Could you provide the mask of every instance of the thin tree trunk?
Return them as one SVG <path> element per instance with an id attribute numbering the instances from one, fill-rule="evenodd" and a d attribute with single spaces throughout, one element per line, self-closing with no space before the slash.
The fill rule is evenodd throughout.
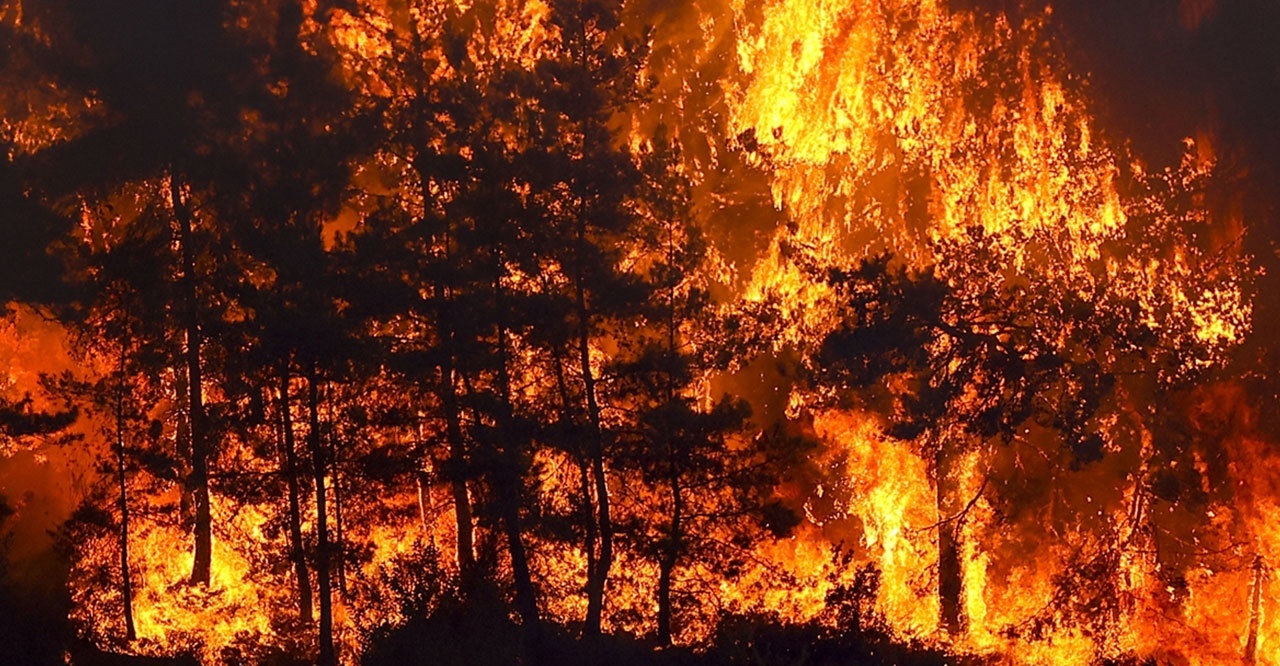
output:
<path id="1" fill-rule="evenodd" d="M 683 502 L 681 482 L 681 468 L 673 443 L 668 439 L 669 470 L 672 499 L 672 518 L 667 551 L 659 565 L 658 606 L 658 641 L 665 646 L 672 643 L 672 615 L 671 592 L 672 575 L 683 547 Z M 668 351 L 673 361 L 678 353 L 676 315 L 677 285 L 673 283 L 668 289 L 667 335 Z M 673 369 L 669 367 L 666 372 L 666 405 L 674 405 L 677 399 L 677 393 Z M 675 248 L 674 229 L 669 222 L 667 229 L 668 233 L 667 259 L 670 266 L 675 266 Z M 666 433 L 669 438 L 674 433 Z"/>
<path id="2" fill-rule="evenodd" d="M 1258 638 L 1261 610 L 1261 600 L 1264 566 L 1261 554 L 1256 554 L 1252 566 L 1252 587 L 1250 595 L 1250 607 L 1248 631 L 1244 657 L 1244 664 L 1251 666 L 1256 663 Z"/>
<path id="3" fill-rule="evenodd" d="M 604 601 L 609 573 L 613 562 L 613 529 L 603 442 L 603 431 L 596 382 L 590 361 L 590 331 L 588 323 L 590 315 L 586 298 L 581 257 L 577 257 L 578 266 L 575 284 L 578 315 L 578 351 L 590 428 L 589 439 L 592 470 L 596 493 L 596 505 L 599 534 L 599 550 L 594 569 L 588 580 L 588 605 L 583 631 L 584 635 L 598 635 L 601 630 Z M 580 219 L 578 225 L 578 253 L 586 242 L 585 222 Z"/>
<path id="4" fill-rule="evenodd" d="M 500 392 L 500 407 L 499 422 L 506 437 L 496 479 L 496 490 L 511 562 L 517 609 L 521 616 L 524 635 L 526 657 L 530 663 L 538 663 L 540 650 L 541 631 L 536 589 L 533 584 L 522 532 L 520 512 L 523 502 L 523 482 L 519 447 L 524 446 L 524 440 L 514 432 L 514 412 L 506 346 L 507 331 L 503 315 L 502 288 L 500 284 L 494 284 L 498 309 L 496 339 L 498 355 L 498 388 Z"/>
<path id="5" fill-rule="evenodd" d="M 334 507 L 335 511 L 335 535 L 334 552 L 336 556 L 336 569 L 339 585 L 339 592 L 344 602 L 347 597 L 347 590 L 345 564 L 345 547 L 342 480 L 337 453 L 337 439 L 331 431 L 328 440 L 330 444 L 329 451 L 330 460 L 332 461 Z"/>
<path id="6" fill-rule="evenodd" d="M 936 495 L 935 500 L 938 517 L 938 582 L 940 609 L 940 623 L 950 636 L 957 636 L 963 631 L 962 599 L 963 581 L 958 538 L 958 520 L 952 520 L 951 507 L 951 461 L 943 446 L 935 456 Z"/>
<path id="7" fill-rule="evenodd" d="M 119 542 L 123 605 L 127 641 L 136 640 L 136 630 L 133 613 L 133 596 L 129 560 L 129 514 L 127 496 L 127 482 L 126 457 L 123 430 L 124 426 L 125 378 L 125 346 L 122 341 L 119 364 L 119 383 L 116 410 L 116 451 L 118 475 L 120 523 Z"/>
<path id="8" fill-rule="evenodd" d="M 592 487 L 590 472 L 591 468 L 577 440 L 574 436 L 573 454 L 579 471 L 580 497 L 579 508 L 585 529 L 584 540 L 584 551 L 586 555 L 586 588 L 589 592 L 596 568 L 596 519 L 591 495 Z M 572 425 L 573 421 L 570 395 L 564 369 L 564 363 L 559 346 L 553 346 L 553 358 L 558 389 L 561 397 L 561 414 L 566 423 Z M 584 636 L 587 632 L 587 623 L 584 617 Z M 599 632 L 599 622 L 595 630 Z"/>
<path id="9" fill-rule="evenodd" d="M 454 378 L 454 370 L 451 360 L 445 362 L 442 372 L 443 377 L 440 395 L 445 413 L 446 431 L 449 447 L 449 474 L 456 526 L 456 562 L 463 580 L 467 583 L 475 574 L 476 565 L 474 543 L 473 515 L 467 479 L 469 466 L 461 424 L 460 408 Z"/>
<path id="10" fill-rule="evenodd" d="M 324 449 L 320 434 L 319 404 L 317 371 L 315 361 L 311 360 L 307 368 L 309 424 L 308 441 L 313 460 L 314 478 L 316 498 L 316 516 L 317 550 L 316 563 L 319 597 L 319 666 L 334 666 L 336 662 L 333 640 L 331 583 L 330 578 L 330 553 L 326 509 L 326 489 L 325 478 L 327 468 Z"/>
<path id="11" fill-rule="evenodd" d="M 431 536 L 434 547 L 434 536 L 430 527 L 430 523 L 428 515 L 428 481 L 427 472 L 422 470 L 418 470 L 414 473 L 417 496 L 417 500 L 419 511 L 420 524 L 424 533 Z"/>
<path id="12" fill-rule="evenodd" d="M 449 450 L 449 460 L 448 473 L 454 508 L 456 528 L 456 561 L 463 583 L 464 591 L 470 588 L 476 573 L 472 508 L 467 483 L 469 467 L 461 423 L 461 410 L 457 392 L 453 329 L 446 326 L 450 316 L 447 289 L 442 280 L 436 279 L 433 289 L 437 319 L 441 326 L 440 335 L 443 347 L 438 394 L 444 409 Z M 444 239 L 446 256 L 448 251 L 449 237 L 447 228 Z"/>
<path id="13" fill-rule="evenodd" d="M 670 463 L 672 506 L 672 518 L 667 547 L 659 564 L 658 604 L 657 619 L 659 644 L 670 645 L 672 641 L 672 614 L 671 591 L 672 575 L 677 563 L 683 540 L 683 500 L 678 467 L 673 459 Z"/>
<path id="14" fill-rule="evenodd" d="M 289 514 L 290 558 L 293 564 L 298 589 L 299 611 L 301 619 L 309 624 L 313 617 L 313 600 L 301 526 L 301 503 L 298 473 L 298 463 L 291 416 L 289 392 L 290 386 L 290 375 L 287 361 L 281 364 L 280 375 L 280 419 L 281 441 L 285 459 L 285 474 L 288 492 Z"/>
<path id="15" fill-rule="evenodd" d="M 538 635 L 540 619 L 537 603 L 536 589 L 533 584 L 523 537 L 519 512 L 522 499 L 518 486 L 521 482 L 518 473 L 514 470 L 509 470 L 499 475 L 498 497 L 502 510 L 505 533 L 510 556 L 517 601 L 517 608 L 526 629 L 533 636 Z M 508 467 L 510 463 L 502 463 Z"/>
<path id="16" fill-rule="evenodd" d="M 202 393 L 201 364 L 201 350 L 202 336 L 199 323 L 194 251 L 192 247 L 192 219 L 190 211 L 183 200 L 176 170 L 170 170 L 170 194 L 173 211 L 178 223 L 182 265 L 183 313 L 186 338 L 185 351 L 191 443 L 191 462 L 192 466 L 190 482 L 194 508 L 194 553 L 191 577 L 192 584 L 208 584 L 210 580 L 212 556 L 211 519 L 208 460 L 210 453 Z"/>

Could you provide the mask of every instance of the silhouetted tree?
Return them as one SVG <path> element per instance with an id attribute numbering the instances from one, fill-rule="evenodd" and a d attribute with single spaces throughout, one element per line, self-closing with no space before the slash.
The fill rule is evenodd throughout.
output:
<path id="1" fill-rule="evenodd" d="M 584 635 L 600 634 L 609 574 L 614 560 L 614 527 L 608 478 L 614 433 L 605 425 L 606 397 L 591 351 L 633 317 L 644 292 L 625 268 L 621 255 L 627 240 L 637 232 L 640 220 L 632 203 L 642 180 L 636 161 L 610 126 L 621 110 L 639 103 L 646 94 L 637 77 L 647 55 L 647 47 L 620 30 L 621 8 L 608 2 L 574 0 L 551 4 L 550 24 L 560 32 L 555 51 L 539 60 L 532 88 L 523 89 L 523 97 L 536 101 L 542 112 L 532 146 L 520 159 L 542 201 L 547 257 L 558 263 L 567 285 L 563 340 L 550 340 L 565 347 L 556 360 L 574 358 L 579 387 L 560 398 L 579 427 L 568 432 L 582 438 L 579 447 L 588 457 L 594 493 L 595 523 L 587 532 L 588 570 Z"/>
<path id="2" fill-rule="evenodd" d="M 301 540 L 301 461 L 296 451 L 291 389 L 295 377 L 304 380 L 303 409 L 315 511 L 315 571 L 317 583 L 319 664 L 337 663 L 333 635 L 332 584 L 335 565 L 342 558 L 335 546 L 330 504 L 336 501 L 330 479 L 336 472 L 330 427 L 321 416 L 327 383 L 347 378 L 351 358 L 362 350 L 346 318 L 338 314 L 338 302 L 344 292 L 326 223 L 338 214 L 349 180 L 349 164 L 358 150 L 352 127 L 357 124 L 347 92 L 333 73 L 335 64 L 320 47 L 309 52 L 301 34 L 307 19 L 327 20 L 324 6 L 309 17 L 301 3 L 286 1 L 274 5 L 275 31 L 264 39 L 255 54 L 258 68 L 251 108 L 257 122 L 250 132 L 228 141 L 226 171 L 214 202 L 235 233 L 235 262 L 241 273 L 233 292 L 248 313 L 241 327 L 250 357 L 260 359 L 268 370 L 257 374 L 259 391 L 273 385 L 278 396 L 279 437 L 288 502 L 289 552 L 298 586 L 299 616 L 310 622 L 311 602 L 309 573 Z M 323 45 L 323 34 L 312 39 Z"/>
<path id="3" fill-rule="evenodd" d="M 68 191 L 109 193 L 116 185 L 150 179 L 167 187 L 150 195 L 168 201 L 177 249 L 171 268 L 179 277 L 179 287 L 173 295 L 178 326 L 185 336 L 181 361 L 184 367 L 190 471 L 188 479 L 194 514 L 192 583 L 208 584 L 212 553 L 208 462 L 216 450 L 206 412 L 202 348 L 213 313 L 204 311 L 200 254 L 207 249 L 207 233 L 194 209 L 215 176 L 213 143 L 240 124 L 236 78 L 250 67 L 227 29 L 230 9 L 226 4 L 210 0 L 176 6 L 159 3 L 70 3 L 66 5 L 67 30 L 57 33 L 64 58 L 59 63 L 62 78 L 100 100 L 110 112 L 74 140 L 41 152 L 47 175 L 40 178 L 40 191 L 56 196 Z"/>
<path id="4" fill-rule="evenodd" d="M 669 645 L 675 633 L 675 575 L 681 565 L 697 565 L 730 576 L 745 551 L 760 540 L 785 535 L 799 521 L 772 495 L 784 469 L 802 453 L 794 439 L 757 433 L 748 420 L 751 408 L 742 400 L 726 395 L 712 402 L 709 383 L 732 360 L 724 352 L 740 345 L 732 340 L 723 313 L 710 296 L 716 273 L 711 249 L 700 228 L 692 222 L 689 181 L 678 169 L 678 150 L 660 133 L 642 154 L 643 183 L 634 202 L 639 213 L 636 246 L 646 297 L 630 327 L 637 332 L 618 334 L 621 351 L 608 368 L 629 418 L 620 435 L 619 461 L 625 468 L 637 470 L 646 490 L 633 518 L 643 527 L 633 537 L 639 550 L 658 564 L 657 607 L 657 639 Z"/>

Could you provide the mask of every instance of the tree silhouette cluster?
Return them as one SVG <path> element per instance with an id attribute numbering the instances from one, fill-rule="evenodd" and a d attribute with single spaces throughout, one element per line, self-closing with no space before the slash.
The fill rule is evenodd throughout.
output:
<path id="1" fill-rule="evenodd" d="M 453 560 L 437 570 L 464 601 L 509 592 L 527 659 L 541 652 L 549 593 L 584 599 L 584 616 L 553 618 L 590 636 L 602 633 L 620 555 L 655 568 L 656 641 L 670 644 L 692 593 L 680 571 L 730 558 L 762 524 L 781 536 L 795 521 L 770 490 L 789 450 L 778 440 L 753 433 L 744 401 L 709 396 L 709 377 L 724 366 L 722 312 L 709 296 L 709 245 L 694 220 L 676 143 L 661 135 L 627 146 L 615 126 L 624 110 L 644 103 L 645 40 L 620 30 L 618 8 L 604 2 L 553 2 L 526 44 L 499 28 L 521 16 L 504 3 L 461 9 L 431 2 L 396 8 L 392 24 L 370 27 L 357 6 L 284 2 L 252 5 L 201 0 L 181 6 L 158 3 L 37 3 L 30 11 L 40 28 L 25 46 L 57 85 L 78 91 L 98 110 L 75 123 L 72 138 L 27 149 L 11 141 L 6 172 L 19 180 L 4 222 L 37 237 L 7 260 L 41 257 L 54 240 L 68 294 L 48 298 L 70 326 L 87 371 L 49 379 L 50 388 L 72 406 L 84 406 L 104 442 L 103 480 L 62 535 L 84 575 L 72 600 L 89 607 L 105 582 L 121 624 L 93 629 L 127 648 L 139 634 L 134 617 L 138 522 L 186 533 L 180 551 L 193 553 L 186 586 L 217 586 L 218 542 L 235 538 L 217 518 L 251 506 L 268 513 L 269 566 L 288 569 L 295 617 L 278 619 L 315 646 L 318 663 L 336 663 L 334 598 L 357 595 L 374 525 L 395 526 L 406 518 L 382 498 L 416 487 L 422 523 L 440 519 L 427 504 L 447 487 L 454 543 L 420 548 Z M 7 437 L 59 429 L 75 415 L 27 415 L 18 404 L 4 410 Z M 554 573 L 578 589 L 555 591 L 546 575 L 549 548 L 581 553 L 583 568 Z M 339 53 L 342 23 L 381 48 Z M 23 280 L 6 281 L 6 297 L 36 302 Z"/>

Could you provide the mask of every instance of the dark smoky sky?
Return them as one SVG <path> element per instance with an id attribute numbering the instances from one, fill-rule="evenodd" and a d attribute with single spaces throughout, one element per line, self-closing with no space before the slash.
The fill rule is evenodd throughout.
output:
<path id="1" fill-rule="evenodd" d="M 1089 73 L 1104 121 L 1130 138 L 1139 153 L 1154 163 L 1166 163 L 1177 158 L 1178 139 L 1206 129 L 1219 138 L 1224 159 L 1240 159 L 1252 169 L 1270 172 L 1258 176 L 1274 176 L 1280 163 L 1280 3 L 1275 0 L 1067 0 L 1054 4 L 1054 14 L 1066 35 L 1071 59 Z"/>
<path id="2" fill-rule="evenodd" d="M 1222 168 L 1232 178 L 1247 231 L 1243 245 L 1262 272 L 1255 284 L 1253 332 L 1239 354 L 1237 367 L 1229 374 L 1249 381 L 1254 404 L 1259 408 L 1264 429 L 1274 435 L 1280 432 L 1280 350 L 1280 65 L 1280 0 L 1060 0 L 1052 5 L 1071 65 L 1087 77 L 1101 125 L 1131 144 L 1136 153 L 1153 167 L 1172 165 L 1180 158 L 1182 137 L 1205 135 L 1211 137 Z"/>
<path id="3" fill-rule="evenodd" d="M 1280 3 L 1276 0 L 1028 0 L 952 0 L 959 7 L 1002 12 L 1041 11 L 1046 4 L 1052 5 L 1053 24 L 1062 40 L 1071 67 L 1089 80 L 1095 112 L 1113 138 L 1127 140 L 1147 163 L 1156 167 L 1175 164 L 1182 151 L 1181 139 L 1207 132 L 1213 139 L 1223 166 L 1247 170 L 1249 186 L 1273 204 L 1280 200 L 1280 187 L 1275 183 L 1280 172 Z"/>

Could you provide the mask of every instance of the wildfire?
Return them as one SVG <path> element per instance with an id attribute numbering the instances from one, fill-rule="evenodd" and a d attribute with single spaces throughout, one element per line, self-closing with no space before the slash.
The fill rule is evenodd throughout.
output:
<path id="1" fill-rule="evenodd" d="M 941 0 L 712 0 L 681 6 L 548 1 L 254 2 L 206 6 L 224 24 L 192 39 L 211 54 L 244 53 L 215 84 L 181 68 L 137 81 L 108 68 L 151 47 L 99 39 L 27 78 L 0 62 L 0 194 L 79 223 L 50 244 L 77 290 L 55 324 L 19 307 L 0 331 L 0 416 L 63 439 L 21 439 L 85 468 L 56 541 L 69 559 L 70 618 L 79 634 L 103 649 L 224 664 L 300 659 L 353 664 L 387 645 L 397 628 L 453 611 L 456 627 L 488 621 L 532 651 L 581 632 L 715 651 L 736 620 L 802 628 L 827 641 L 856 636 L 1013 665 L 1126 661 L 1280 664 L 1280 465 L 1237 364 L 1253 333 L 1253 283 L 1264 274 L 1242 243 L 1246 227 L 1211 137 L 1187 138 L 1179 165 L 1154 169 L 1097 121 L 1086 80 L 1070 68 L 1051 6 L 979 11 Z M 49 182 L 53 167 L 155 120 L 143 92 L 172 105 L 164 146 L 141 148 L 114 173 Z M 0 0 L 0 28 L 24 39 L 18 65 L 79 34 L 17 1 Z M 1178 13 L 1188 27 L 1213 20 L 1217 2 L 1182 2 Z"/>
<path id="2" fill-rule="evenodd" d="M 1070 78 L 1047 38 L 1052 10 L 1015 17 L 954 11 L 941 2 L 835 2 L 772 2 L 763 7 L 734 4 L 741 33 L 737 52 L 746 81 L 730 93 L 734 131 L 750 133 L 771 173 L 775 205 L 788 212 L 793 225 L 778 229 L 766 255 L 755 264 L 745 298 L 773 304 L 789 327 L 777 344 L 795 347 L 838 326 L 841 295 L 814 277 L 808 263 L 844 265 L 888 251 L 905 264 L 935 270 L 948 285 L 970 293 L 1039 288 L 1098 301 L 1100 284 L 1140 306 L 1134 314 L 1172 345 L 1196 347 L 1195 367 L 1216 364 L 1248 331 L 1250 310 L 1242 284 L 1228 276 L 1204 283 L 1199 276 L 1222 257 L 1238 262 L 1238 250 L 1199 244 L 1214 223 L 1205 209 L 1181 209 L 1172 202 L 1215 168 L 1192 141 L 1181 171 L 1150 176 L 1098 137 L 1080 83 Z M 1130 485 L 1125 498 L 1061 497 L 1093 524 L 1128 533 L 1114 569 L 1122 594 L 1136 597 L 1116 608 L 1119 636 L 1070 621 L 1045 629 L 1038 618 L 1064 594 L 1086 595 L 1080 582 L 1067 584 L 1073 549 L 1108 547 L 1069 542 L 1084 535 L 1049 522 L 1041 535 L 1015 523 L 985 497 L 991 470 L 1011 463 L 1027 478 L 1042 465 L 1022 459 L 1034 438 L 1015 437 L 1014 452 L 977 451 L 954 463 L 952 496 L 969 504 L 934 514 L 932 488 L 943 481 L 904 444 L 883 443 L 851 417 L 828 413 L 815 426 L 849 452 L 854 501 L 847 511 L 864 522 L 863 558 L 881 550 L 878 608 L 895 631 L 908 638 L 938 637 L 937 579 L 920 575 L 920 562 L 938 562 L 938 524 L 955 521 L 961 550 L 965 628 L 955 644 L 962 650 L 1003 656 L 1018 663 L 1075 663 L 1084 656 L 1194 654 L 1227 663 L 1243 653 L 1246 628 L 1221 619 L 1247 612 L 1248 573 L 1195 564 L 1171 619 L 1167 595 L 1151 592 L 1163 579 L 1157 543 L 1135 537 L 1153 528 L 1125 511 L 1146 489 Z M 1118 470 L 1113 482 L 1145 483 L 1140 472 Z M 1070 348 L 1077 334 L 1068 329 L 1053 344 Z M 794 407 L 830 399 L 815 395 L 793 399 Z M 1026 483 L 1025 479 L 998 479 L 1001 486 Z M 1157 238 L 1144 251 L 1136 238 Z M 900 467 L 881 477 L 887 460 Z"/>

